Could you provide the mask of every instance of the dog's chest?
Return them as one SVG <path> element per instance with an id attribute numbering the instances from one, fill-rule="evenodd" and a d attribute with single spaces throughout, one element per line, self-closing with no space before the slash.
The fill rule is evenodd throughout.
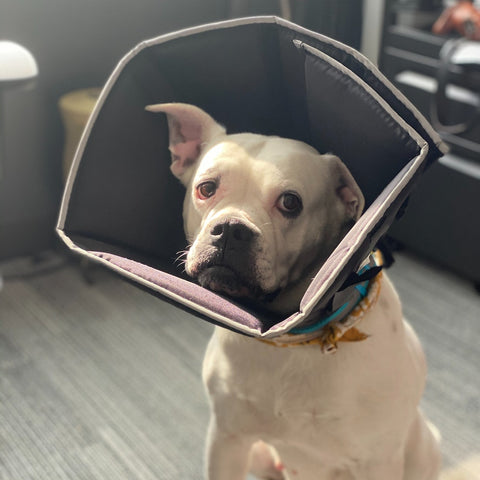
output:
<path id="1" fill-rule="evenodd" d="M 331 431 L 334 436 L 349 422 L 350 408 L 344 401 L 355 402 L 356 397 L 350 393 L 357 387 L 346 377 L 339 356 L 325 356 L 317 349 L 308 347 L 296 348 L 280 348 L 266 345 L 254 339 L 249 339 L 217 329 L 210 343 L 204 363 L 204 380 L 211 396 L 215 413 L 225 427 L 237 433 L 252 434 L 261 434 L 264 439 L 285 437 L 287 433 L 289 438 L 297 432 L 303 437 L 308 432 Z"/>

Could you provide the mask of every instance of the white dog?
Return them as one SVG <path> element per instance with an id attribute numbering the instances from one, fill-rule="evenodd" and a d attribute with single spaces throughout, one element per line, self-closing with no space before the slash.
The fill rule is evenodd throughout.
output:
<path id="1" fill-rule="evenodd" d="M 203 377 L 210 396 L 212 411 L 207 447 L 207 479 L 212 480 L 244 480 L 249 471 L 263 479 L 334 480 L 433 480 L 439 478 L 440 456 L 437 441 L 418 408 L 424 386 L 426 371 L 424 355 L 416 335 L 403 319 L 399 298 L 384 274 L 378 299 L 360 322 L 363 341 L 341 344 L 334 355 L 325 355 L 315 342 L 284 348 L 216 327 L 204 360 Z M 286 314 L 296 311 L 303 293 L 318 269 L 362 212 L 364 204 L 362 193 L 344 164 L 334 155 L 322 155 L 302 142 L 247 133 L 230 135 L 203 110 L 187 104 L 164 104 L 147 107 L 151 111 L 167 113 L 172 159 L 171 170 L 187 189 L 184 205 L 184 227 L 191 246 L 186 259 L 186 272 L 207 288 L 239 299 L 246 298 L 271 311 Z"/>

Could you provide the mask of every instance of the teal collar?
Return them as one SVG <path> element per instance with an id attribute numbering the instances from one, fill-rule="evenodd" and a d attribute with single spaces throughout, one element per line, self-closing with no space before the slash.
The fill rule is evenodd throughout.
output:
<path id="1" fill-rule="evenodd" d="M 383 268 L 377 264 L 375 256 L 373 252 L 368 259 L 368 263 L 362 267 L 358 272 L 351 275 L 330 302 L 330 308 L 325 309 L 321 314 L 319 319 L 312 324 L 292 329 L 287 333 L 296 335 L 312 333 L 321 329 L 333 321 L 340 322 L 347 317 L 362 300 L 367 296 L 371 279 Z"/>

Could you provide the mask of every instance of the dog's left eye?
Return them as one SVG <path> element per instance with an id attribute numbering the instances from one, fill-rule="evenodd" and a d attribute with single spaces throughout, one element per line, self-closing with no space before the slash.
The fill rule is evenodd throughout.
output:
<path id="1" fill-rule="evenodd" d="M 277 202 L 277 207 L 284 216 L 289 217 L 295 217 L 299 215 L 302 210 L 303 206 L 301 198 L 296 193 L 290 192 L 284 192 L 279 198 Z"/>
<path id="2" fill-rule="evenodd" d="M 207 199 L 211 197 L 215 194 L 217 189 L 217 185 L 216 182 L 212 181 L 207 181 L 202 183 L 197 186 L 197 193 L 199 198 L 203 200 Z"/>

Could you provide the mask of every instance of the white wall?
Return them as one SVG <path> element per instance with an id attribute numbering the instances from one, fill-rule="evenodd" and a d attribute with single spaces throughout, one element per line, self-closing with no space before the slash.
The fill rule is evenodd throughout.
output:
<path id="1" fill-rule="evenodd" d="M 363 13 L 363 24 L 362 33 L 361 52 L 366 55 L 369 59 L 375 63 L 378 61 L 382 30 L 385 5 L 385 0 L 364 0 Z"/>

